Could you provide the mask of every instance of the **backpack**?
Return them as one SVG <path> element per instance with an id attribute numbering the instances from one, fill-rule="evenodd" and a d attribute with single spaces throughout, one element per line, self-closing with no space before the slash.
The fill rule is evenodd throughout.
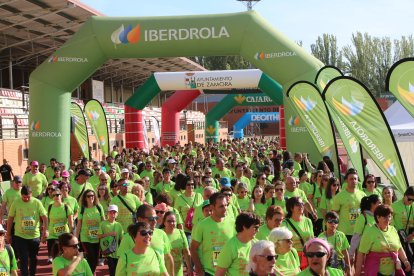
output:
<path id="1" fill-rule="evenodd" d="M 13 253 L 10 245 L 5 244 L 5 248 L 7 251 L 9 259 L 9 273 L 11 270 L 12 261 L 14 256 L 14 254 Z"/>

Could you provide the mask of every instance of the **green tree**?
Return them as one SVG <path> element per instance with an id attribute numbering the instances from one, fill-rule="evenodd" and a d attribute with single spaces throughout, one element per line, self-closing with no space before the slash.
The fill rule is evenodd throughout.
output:
<path id="1" fill-rule="evenodd" d="M 411 35 L 407 37 L 403 36 L 402 35 L 401 40 L 394 40 L 394 62 L 395 62 L 401 59 L 414 56 L 414 40 L 412 35 Z"/>
<path id="2" fill-rule="evenodd" d="M 311 53 L 322 62 L 327 65 L 332 65 L 338 67 L 342 71 L 344 68 L 342 53 L 342 51 L 338 49 L 337 40 L 336 35 L 324 34 L 318 37 L 315 44 L 311 44 Z"/>
<path id="3" fill-rule="evenodd" d="M 209 70 L 229 70 L 246 69 L 250 68 L 250 63 L 242 57 L 240 56 L 198 56 L 194 57 L 190 57 L 188 58 L 196 62 L 205 68 Z"/>

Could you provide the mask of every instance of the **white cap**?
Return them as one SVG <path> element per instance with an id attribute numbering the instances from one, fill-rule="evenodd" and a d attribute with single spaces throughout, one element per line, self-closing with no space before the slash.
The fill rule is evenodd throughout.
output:
<path id="1" fill-rule="evenodd" d="M 169 164 L 173 164 L 178 163 L 173 159 L 168 159 L 167 163 Z"/>
<path id="2" fill-rule="evenodd" d="M 7 231 L 7 229 L 6 231 L 1 223 L 0 226 L 0 233 L 6 233 Z"/>
<path id="3" fill-rule="evenodd" d="M 116 205 L 109 205 L 108 208 L 108 213 L 110 211 L 114 211 L 118 212 L 118 206 Z"/>
<path id="4" fill-rule="evenodd" d="M 127 168 L 123 168 L 121 171 L 121 173 L 129 173 L 129 170 Z"/>

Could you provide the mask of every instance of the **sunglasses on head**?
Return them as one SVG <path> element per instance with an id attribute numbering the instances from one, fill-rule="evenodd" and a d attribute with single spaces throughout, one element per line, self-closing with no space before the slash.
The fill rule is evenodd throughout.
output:
<path id="1" fill-rule="evenodd" d="M 325 252 L 306 252 L 305 255 L 306 257 L 311 258 L 315 257 L 320 258 L 324 257 L 324 256 L 328 254 Z"/>
<path id="2" fill-rule="evenodd" d="M 337 219 L 329 219 L 328 218 L 327 223 L 332 224 L 339 224 L 339 220 Z"/>
<path id="3" fill-rule="evenodd" d="M 258 255 L 258 256 L 266 258 L 267 262 L 268 261 L 276 260 L 277 259 L 277 255 Z"/>
<path id="4" fill-rule="evenodd" d="M 151 230 L 142 230 L 139 232 L 140 236 L 144 237 L 148 235 L 152 236 L 153 235 L 153 231 Z"/>

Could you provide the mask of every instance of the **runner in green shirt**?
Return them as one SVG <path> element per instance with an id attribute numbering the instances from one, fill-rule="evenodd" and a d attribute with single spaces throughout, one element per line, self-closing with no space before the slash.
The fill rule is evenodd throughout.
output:
<path id="1" fill-rule="evenodd" d="M 269 235 L 269 240 L 274 243 L 276 253 L 278 257 L 275 265 L 280 272 L 287 276 L 292 276 L 297 275 L 300 271 L 300 260 L 297 252 L 293 245 L 292 239 L 293 235 L 291 231 L 285 227 L 279 227 L 272 230 Z"/>
<path id="2" fill-rule="evenodd" d="M 174 275 L 168 273 L 162 256 L 150 246 L 152 240 L 153 230 L 151 230 L 149 224 L 144 222 L 139 222 L 128 227 L 129 235 L 134 239 L 134 245 L 132 249 L 120 255 L 120 257 L 116 269 L 116 276 L 150 275 L 165 275 L 163 276 Z"/>
<path id="3" fill-rule="evenodd" d="M 53 276 L 62 275 L 71 275 L 94 276 L 88 263 L 84 258 L 84 253 L 79 251 L 79 241 L 73 234 L 69 233 L 64 233 L 58 239 L 59 243 L 54 248 L 54 259 L 52 265 Z"/>
<path id="4" fill-rule="evenodd" d="M 9 211 L 12 204 L 16 199 L 20 198 L 21 194 L 20 192 L 22 185 L 22 179 L 21 177 L 17 175 L 13 177 L 13 181 L 11 187 L 12 188 L 7 189 L 4 194 L 2 200 L 2 204 L 0 212 L 0 224 L 3 224 L 3 216 Z"/>
<path id="5" fill-rule="evenodd" d="M 242 183 L 239 183 L 237 186 L 237 195 L 238 193 L 237 200 L 240 207 L 241 211 L 247 211 L 249 207 L 250 203 L 250 199 L 249 194 L 248 196 L 249 191 L 246 184 Z"/>
<path id="6" fill-rule="evenodd" d="M 4 228 L 2 224 L 0 224 L 0 275 L 4 275 L 5 276 L 10 275 L 17 276 L 17 268 L 18 270 L 17 264 L 16 257 L 13 249 L 12 246 L 6 244 L 5 240 L 5 236 L 7 232 Z"/>
<path id="7" fill-rule="evenodd" d="M 382 201 L 382 194 L 381 190 L 377 187 L 376 178 L 374 175 L 370 174 L 366 175 L 362 184 L 362 186 L 363 190 L 367 196 L 374 194 L 378 195 L 381 199 Z"/>
<path id="8" fill-rule="evenodd" d="M 267 206 L 264 193 L 264 189 L 257 185 L 253 188 L 252 194 L 252 198 L 251 198 L 249 207 L 248 211 L 253 212 L 258 215 L 264 220 L 266 211 L 267 210 Z"/>
<path id="9" fill-rule="evenodd" d="M 114 276 L 118 260 L 117 256 L 116 251 L 121 240 L 124 232 L 121 224 L 115 220 L 118 214 L 118 207 L 115 205 L 110 205 L 107 209 L 107 214 L 108 219 L 101 222 L 99 227 L 98 234 L 98 238 L 100 239 L 100 243 L 101 253 L 106 252 L 104 251 L 109 249 L 114 241 L 116 245 L 113 252 L 104 256 L 107 258 L 107 262 L 110 276 Z"/>
<path id="10" fill-rule="evenodd" d="M 63 202 L 69 206 L 73 211 L 73 215 L 74 219 L 76 219 L 78 215 L 79 205 L 77 200 L 69 195 L 69 188 L 70 188 L 68 184 L 64 182 L 61 182 L 58 186 L 62 194 L 62 198 Z"/>
<path id="11" fill-rule="evenodd" d="M 274 246 L 273 242 L 262 240 L 254 243 L 251 248 L 249 256 L 249 263 L 247 269 L 246 269 L 249 275 L 258 275 L 262 276 L 275 275 L 283 275 L 279 272 L 278 272 L 275 266 L 275 261 L 278 257 L 275 252 Z"/>
<path id="12" fill-rule="evenodd" d="M 23 175 L 23 185 L 30 186 L 33 192 L 33 196 L 37 198 L 42 195 L 41 194 L 46 188 L 48 183 L 46 178 L 43 174 L 39 172 L 39 163 L 36 161 L 32 161 L 31 164 L 31 171 Z"/>
<path id="13" fill-rule="evenodd" d="M 249 261 L 249 255 L 252 244 L 260 224 L 260 217 L 251 213 L 242 213 L 237 216 L 235 223 L 237 234 L 224 244 L 218 257 L 215 276 L 234 275 L 249 275 L 249 274 L 246 268 Z"/>
<path id="14" fill-rule="evenodd" d="M 92 186 L 88 181 L 88 180 L 91 175 L 89 171 L 81 169 L 81 171 L 80 169 L 75 177 L 75 181 L 71 184 L 71 188 L 70 195 L 76 199 L 76 200 L 80 201 L 81 198 L 84 192 L 89 189 L 95 191 Z"/>
<path id="15" fill-rule="evenodd" d="M 214 275 L 217 264 L 217 260 L 223 245 L 235 234 L 234 225 L 234 221 L 226 220 L 226 214 L 228 202 L 226 196 L 220 193 L 215 193 L 209 198 L 212 209 L 212 213 L 211 216 L 199 222 L 196 228 L 193 229 L 192 234 L 192 238 L 190 248 L 191 255 L 195 266 L 195 272 L 200 275 L 206 273 Z"/>
<path id="16" fill-rule="evenodd" d="M 169 194 L 174 187 L 175 184 L 176 183 L 171 180 L 172 173 L 171 175 L 171 170 L 167 168 L 164 168 L 162 172 L 163 178 L 163 180 L 157 184 L 156 184 L 155 188 L 156 192 L 158 195 L 165 192 L 165 193 Z"/>
<path id="17" fill-rule="evenodd" d="M 284 218 L 284 213 L 281 207 L 273 205 L 268 207 L 267 212 L 266 210 L 265 222 L 259 229 L 257 234 L 256 235 L 256 239 L 261 240 L 267 240 L 271 230 L 280 226 Z"/>

